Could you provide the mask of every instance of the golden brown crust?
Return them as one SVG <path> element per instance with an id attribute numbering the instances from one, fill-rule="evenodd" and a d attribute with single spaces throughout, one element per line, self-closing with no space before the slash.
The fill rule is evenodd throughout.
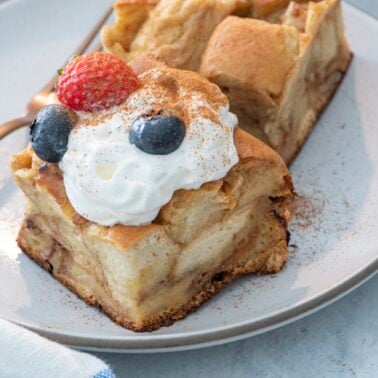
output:
<path id="1" fill-rule="evenodd" d="M 262 17 L 266 16 L 271 13 L 277 11 L 277 10 L 285 7 L 289 4 L 290 0 L 253 0 L 253 4 L 254 14 L 257 17 Z"/>
<path id="2" fill-rule="evenodd" d="M 115 20 L 114 26 L 105 26 L 101 31 L 101 37 L 104 45 L 108 46 L 107 50 L 120 57 L 126 59 L 126 52 L 136 35 L 142 25 L 148 17 L 150 11 L 154 8 L 158 1 L 150 0 L 125 0 L 121 1 L 117 1 L 114 5 L 116 19 Z"/>
<path id="3" fill-rule="evenodd" d="M 230 86 L 245 90 L 254 90 L 275 97 L 280 95 L 284 88 L 287 76 L 294 66 L 299 52 L 299 42 L 297 29 L 293 27 L 283 27 L 279 25 L 274 25 L 261 21 L 230 16 L 218 25 L 208 43 L 207 48 L 204 53 L 199 71 L 205 77 L 223 87 Z"/>
<path id="4" fill-rule="evenodd" d="M 57 203 L 62 207 L 68 204 L 68 200 L 63 184 L 62 186 L 63 180 L 62 174 L 57 165 L 53 164 L 43 164 L 39 169 L 39 173 L 36 179 L 36 185 L 44 188 L 50 195 L 54 197 Z"/>
<path id="5" fill-rule="evenodd" d="M 17 241 L 19 246 L 25 254 L 54 276 L 57 280 L 83 300 L 90 305 L 96 306 L 108 316 L 114 322 L 122 326 L 135 332 L 150 332 L 158 329 L 164 326 L 169 326 L 177 320 L 182 319 L 191 313 L 196 311 L 203 303 L 210 299 L 223 288 L 233 281 L 243 275 L 254 273 L 261 274 L 275 273 L 281 270 L 287 259 L 287 249 L 278 247 L 278 253 L 272 255 L 273 261 L 268 260 L 259 270 L 256 270 L 256 265 L 252 263 L 229 271 L 223 271 L 215 274 L 205 287 L 187 303 L 179 308 L 164 313 L 153 319 L 146 321 L 139 325 L 127 320 L 124 316 L 120 316 L 114 308 L 98 302 L 92 294 L 79 286 L 73 281 L 68 279 L 63 275 L 55 274 L 52 266 L 40 251 L 35 250 L 28 245 L 25 235 L 27 231 L 25 222 L 21 228 Z M 56 242 L 52 248 L 65 250 Z"/>
<path id="6" fill-rule="evenodd" d="M 131 5 L 145 6 L 146 5 L 152 6 L 156 5 L 159 1 L 160 0 L 116 0 L 114 3 L 114 7 L 127 7 Z"/>
<path id="7" fill-rule="evenodd" d="M 134 59 L 130 62 L 128 63 L 129 65 L 138 76 L 152 69 L 157 68 L 162 68 L 167 67 L 166 63 L 160 58 L 152 54 L 148 53 L 144 54 L 142 54 Z"/>
<path id="8" fill-rule="evenodd" d="M 119 54 L 123 59 L 130 60 L 145 52 L 150 52 L 163 58 L 169 65 L 173 67 L 196 70 L 201 54 L 215 26 L 228 15 L 246 7 L 247 0 L 239 0 L 218 1 L 210 0 L 162 0 L 154 7 L 149 8 L 147 16 L 143 16 L 143 22 L 139 16 L 137 22 L 131 22 L 137 12 L 141 13 L 146 7 L 144 2 L 136 2 L 130 5 L 115 8 L 117 19 L 115 26 L 106 27 L 102 35 L 106 51 Z M 123 27 L 127 22 L 129 29 Z M 192 45 L 190 49 L 186 48 L 188 44 Z M 118 32 L 122 29 L 123 33 Z M 118 34 L 118 42 L 116 37 Z"/>
<path id="9" fill-rule="evenodd" d="M 107 228 L 101 227 L 99 233 L 100 237 L 111 240 L 113 243 L 117 245 L 122 249 L 126 250 L 137 243 L 139 241 L 161 228 L 161 225 L 151 224 L 144 226 L 129 226 L 117 225 Z"/>
<path id="10" fill-rule="evenodd" d="M 240 128 L 236 128 L 234 134 L 234 140 L 238 153 L 240 161 L 251 159 L 255 159 L 261 162 L 264 161 L 270 162 L 273 164 L 280 166 L 284 175 L 288 173 L 287 167 L 282 159 L 275 151 L 265 144 L 245 131 Z"/>
<path id="11" fill-rule="evenodd" d="M 274 15 L 278 12 L 283 11 L 292 1 L 298 3 L 307 3 L 313 0 L 255 0 L 251 0 L 252 4 L 253 13 L 252 13 L 254 17 L 259 18 L 266 18 L 273 14 Z M 320 0 L 315 0 L 313 1 L 322 1 Z"/>
<path id="12" fill-rule="evenodd" d="M 330 104 L 333 98 L 336 94 L 338 89 L 338 85 L 335 85 L 332 91 L 321 101 L 315 111 L 315 115 L 314 119 L 310 120 L 308 125 L 306 126 L 307 130 L 304 136 L 303 140 L 297 143 L 296 148 L 292 150 L 291 154 L 287 156 L 285 160 L 288 167 L 294 160 L 300 152 L 301 148 L 309 137 L 311 133 L 312 129 L 312 125 L 315 124 L 320 117 Z M 352 52 L 347 60 L 347 65 L 343 69 L 339 71 L 341 75 L 340 84 L 344 79 L 353 58 Z"/>

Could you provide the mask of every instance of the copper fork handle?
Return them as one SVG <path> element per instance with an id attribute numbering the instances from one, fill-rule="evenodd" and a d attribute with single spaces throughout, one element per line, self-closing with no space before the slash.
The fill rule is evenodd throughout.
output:
<path id="1" fill-rule="evenodd" d="M 28 114 L 24 116 L 19 118 L 17 118 L 0 125 L 0 140 L 19 128 L 26 126 L 31 125 L 34 119 L 34 117 Z"/>

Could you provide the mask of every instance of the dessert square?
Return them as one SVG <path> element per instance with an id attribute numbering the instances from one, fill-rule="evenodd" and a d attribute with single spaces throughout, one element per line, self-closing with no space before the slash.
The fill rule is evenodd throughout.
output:
<path id="1" fill-rule="evenodd" d="M 107 51 L 129 61 L 142 54 L 151 53 L 162 59 L 170 66 L 196 71 L 218 85 L 229 99 L 232 111 L 238 116 L 239 126 L 271 146 L 282 156 L 286 163 L 290 163 L 301 148 L 320 114 L 332 97 L 348 67 L 352 55 L 345 37 L 340 0 L 297 1 L 279 0 L 250 0 L 216 1 L 180 0 L 140 1 L 118 0 L 114 5 L 116 20 L 114 24 L 103 29 L 102 36 L 103 45 Z"/>
<path id="2" fill-rule="evenodd" d="M 277 273 L 286 263 L 288 236 L 287 226 L 293 194 L 292 182 L 285 164 L 276 152 L 238 127 L 236 119 L 228 110 L 227 99 L 216 86 L 193 72 L 172 69 L 146 58 L 133 63 L 134 70 L 138 75 L 138 84 L 124 103 L 99 111 L 74 111 L 61 104 L 51 105 L 40 113 L 32 128 L 31 146 L 13 157 L 11 165 L 15 181 L 27 198 L 25 218 L 17 240 L 21 249 L 55 278 L 89 304 L 97 306 L 115 322 L 133 331 L 152 331 L 184 317 L 240 275 L 252 273 Z M 151 138 L 141 144 L 130 137 L 141 121 L 146 131 L 153 121 L 156 129 L 176 125 L 179 120 L 186 125 L 186 133 L 179 146 L 165 145 L 175 151 L 152 151 L 148 148 L 162 148 L 161 144 L 151 146 Z M 57 150 L 57 144 L 39 144 L 45 127 L 52 134 L 62 121 L 73 123 L 65 149 Z M 73 99 L 64 95 L 62 77 L 57 92 L 65 104 Z M 161 200 L 163 204 L 157 209 L 153 206 Z M 96 62 L 104 56 L 89 58 Z M 88 108 L 88 101 L 80 105 Z"/>

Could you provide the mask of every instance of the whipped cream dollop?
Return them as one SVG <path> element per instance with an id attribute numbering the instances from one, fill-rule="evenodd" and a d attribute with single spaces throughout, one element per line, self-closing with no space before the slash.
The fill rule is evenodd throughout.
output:
<path id="1" fill-rule="evenodd" d="M 78 112 L 79 121 L 70 134 L 67 151 L 59 165 L 63 175 L 66 192 L 72 205 L 78 213 L 89 220 L 105 226 L 117 224 L 130 225 L 146 225 L 154 220 L 163 206 L 169 202 L 177 189 L 196 189 L 205 183 L 223 178 L 232 166 L 238 162 L 238 156 L 233 137 L 238 118 L 229 111 L 228 101 L 220 90 L 195 74 L 171 69 L 153 69 L 140 76 L 141 87 L 131 95 L 124 105 L 94 114 Z M 129 134 L 134 121 L 142 115 L 162 109 L 169 111 L 181 118 L 186 126 L 186 135 L 180 147 L 175 151 L 167 155 L 154 155 L 146 153 L 130 143 Z"/>

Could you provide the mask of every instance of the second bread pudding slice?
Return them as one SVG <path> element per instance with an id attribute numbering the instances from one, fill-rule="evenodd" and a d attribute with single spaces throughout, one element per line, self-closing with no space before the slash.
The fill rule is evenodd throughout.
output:
<path id="1" fill-rule="evenodd" d="M 184 317 L 242 273 L 277 273 L 287 260 L 287 225 L 293 193 L 291 179 L 284 162 L 273 150 L 237 127 L 236 118 L 229 112 L 227 99 L 216 86 L 193 72 L 177 70 L 146 60 L 133 63 L 138 75 L 138 83 L 131 80 L 134 90 L 123 103 L 100 110 L 74 112 L 59 105 L 47 109 L 37 119 L 32 130 L 32 146 L 14 157 L 11 163 L 15 181 L 28 198 L 24 221 L 18 237 L 18 243 L 22 250 L 89 304 L 97 305 L 115 322 L 134 331 L 151 331 Z M 73 123 L 66 147 L 59 150 L 57 142 L 51 147 L 56 154 L 49 154 L 36 142 L 46 134 L 38 134 L 38 128 L 45 125 L 53 113 L 55 123 Z M 85 101 L 81 98 L 71 104 L 87 108 L 89 103 L 100 108 L 101 101 L 93 101 L 94 94 Z M 71 103 L 72 91 L 66 96 L 57 90 L 64 102 Z M 66 75 L 60 84 L 68 86 L 72 76 Z M 116 91 L 123 84 L 117 81 Z M 76 68 L 84 63 L 78 59 Z"/>
<path id="2" fill-rule="evenodd" d="M 331 98 L 347 69 L 352 54 L 345 37 L 340 0 L 297 1 L 281 0 L 119 0 L 114 4 L 116 19 L 114 25 L 103 28 L 102 41 L 106 50 L 128 61 L 142 54 L 151 53 L 161 58 L 173 67 L 194 70 L 218 85 L 229 98 L 231 109 L 239 118 L 239 126 L 271 146 L 282 156 L 286 163 L 290 163 L 300 149 L 319 115 Z"/>

